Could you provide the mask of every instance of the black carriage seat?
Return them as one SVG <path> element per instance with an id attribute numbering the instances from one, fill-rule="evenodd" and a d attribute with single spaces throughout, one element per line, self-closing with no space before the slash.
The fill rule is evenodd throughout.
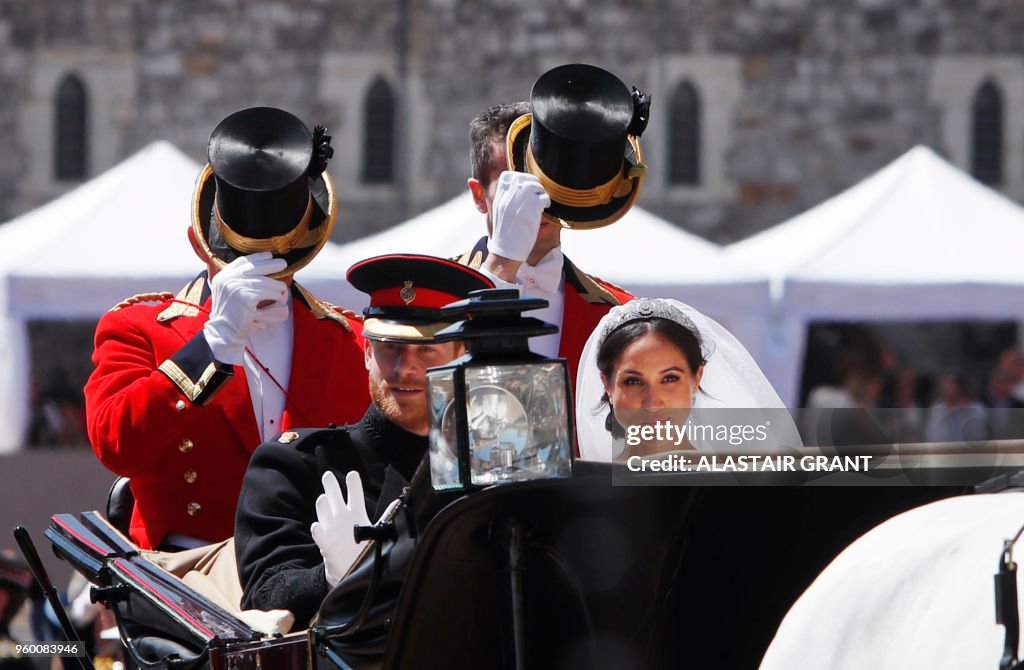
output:
<path id="1" fill-rule="evenodd" d="M 108 493 L 106 508 L 106 515 L 109 522 L 119 531 L 127 537 L 129 534 L 130 522 L 135 503 L 135 499 L 130 487 L 130 481 L 128 477 L 121 476 L 114 481 Z"/>

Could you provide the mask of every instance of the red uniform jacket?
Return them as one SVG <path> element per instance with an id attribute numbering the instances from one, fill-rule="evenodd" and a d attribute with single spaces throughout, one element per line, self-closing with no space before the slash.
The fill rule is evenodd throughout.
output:
<path id="1" fill-rule="evenodd" d="M 565 257 L 563 268 L 565 292 L 562 323 L 559 348 L 559 356 L 567 360 L 570 383 L 574 385 L 581 356 L 587 340 L 602 318 L 614 306 L 633 300 L 634 296 L 625 290 L 601 279 L 583 273 Z M 478 269 L 487 255 L 486 236 L 472 250 L 457 259 L 462 264 Z"/>
<path id="2" fill-rule="evenodd" d="M 136 502 L 131 521 L 131 538 L 143 548 L 156 547 L 168 533 L 178 533 L 213 542 L 231 537 L 242 479 L 251 454 L 261 442 L 243 367 L 215 363 L 201 330 L 209 315 L 210 295 L 204 273 L 173 297 L 169 294 L 131 298 L 104 315 L 97 326 L 93 359 L 95 368 L 85 387 L 88 433 L 94 450 L 107 469 L 130 478 Z M 369 402 L 360 320 L 352 320 L 293 284 L 294 335 L 291 374 L 281 429 L 358 422 Z"/>

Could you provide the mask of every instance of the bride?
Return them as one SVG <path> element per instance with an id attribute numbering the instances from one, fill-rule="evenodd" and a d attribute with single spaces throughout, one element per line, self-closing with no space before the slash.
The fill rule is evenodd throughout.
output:
<path id="1" fill-rule="evenodd" d="M 725 446 L 760 449 L 801 446 L 796 429 L 779 396 L 744 346 L 725 327 L 686 304 L 675 300 L 643 298 L 613 308 L 598 325 L 586 343 L 578 372 L 576 410 L 581 457 L 588 460 L 610 461 L 680 449 L 710 449 Z M 753 412 L 749 409 L 778 410 L 773 412 Z M 711 429 L 699 431 L 689 425 Z M 723 410 L 745 410 L 729 413 Z"/>

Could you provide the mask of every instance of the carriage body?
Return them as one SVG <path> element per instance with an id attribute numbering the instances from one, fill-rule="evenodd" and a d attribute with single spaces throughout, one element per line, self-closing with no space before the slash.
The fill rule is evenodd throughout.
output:
<path id="1" fill-rule="evenodd" d="M 770 486 L 771 481 L 739 474 L 709 475 L 662 482 L 673 486 L 612 486 L 611 465 L 579 462 L 572 480 L 510 484 L 460 496 L 436 515 L 419 538 L 389 624 L 390 635 L 379 666 L 503 667 L 510 655 L 509 564 L 498 527 L 516 517 L 529 528 L 525 598 L 528 634 L 536 649 L 554 649 L 551 656 L 533 657 L 527 667 L 542 665 L 573 647 L 599 659 L 591 668 L 640 658 L 643 667 L 676 667 L 682 658 L 707 668 L 756 668 L 789 607 L 838 553 L 873 527 L 904 511 L 969 490 L 964 482 L 993 474 L 991 468 L 967 468 L 951 454 L 945 463 L 913 470 L 920 486 Z M 323 634 L 344 619 L 341 612 L 322 611 L 321 629 L 268 637 L 151 562 L 96 512 L 56 515 L 46 534 L 56 552 L 100 588 L 96 594 L 121 616 L 121 639 L 131 652 L 158 663 L 158 654 L 176 651 L 186 667 L 314 669 L 339 667 L 325 651 L 344 652 L 345 641 Z M 995 473 L 1007 477 L 1015 466 L 1009 462 Z"/>

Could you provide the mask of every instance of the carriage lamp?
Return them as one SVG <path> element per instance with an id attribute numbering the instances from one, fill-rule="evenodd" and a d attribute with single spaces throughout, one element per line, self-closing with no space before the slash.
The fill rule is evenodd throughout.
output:
<path id="1" fill-rule="evenodd" d="M 528 338 L 557 332 L 557 327 L 535 318 L 523 317 L 522 312 L 547 306 L 547 300 L 519 297 L 518 290 L 492 289 L 471 292 L 469 298 L 443 307 L 444 317 L 460 320 L 436 334 L 439 341 L 464 340 L 468 353 L 449 364 L 427 370 L 430 417 L 429 454 L 433 487 L 438 490 L 460 490 L 528 480 L 570 477 L 572 467 L 574 426 L 566 360 L 547 358 L 529 351 Z"/>

